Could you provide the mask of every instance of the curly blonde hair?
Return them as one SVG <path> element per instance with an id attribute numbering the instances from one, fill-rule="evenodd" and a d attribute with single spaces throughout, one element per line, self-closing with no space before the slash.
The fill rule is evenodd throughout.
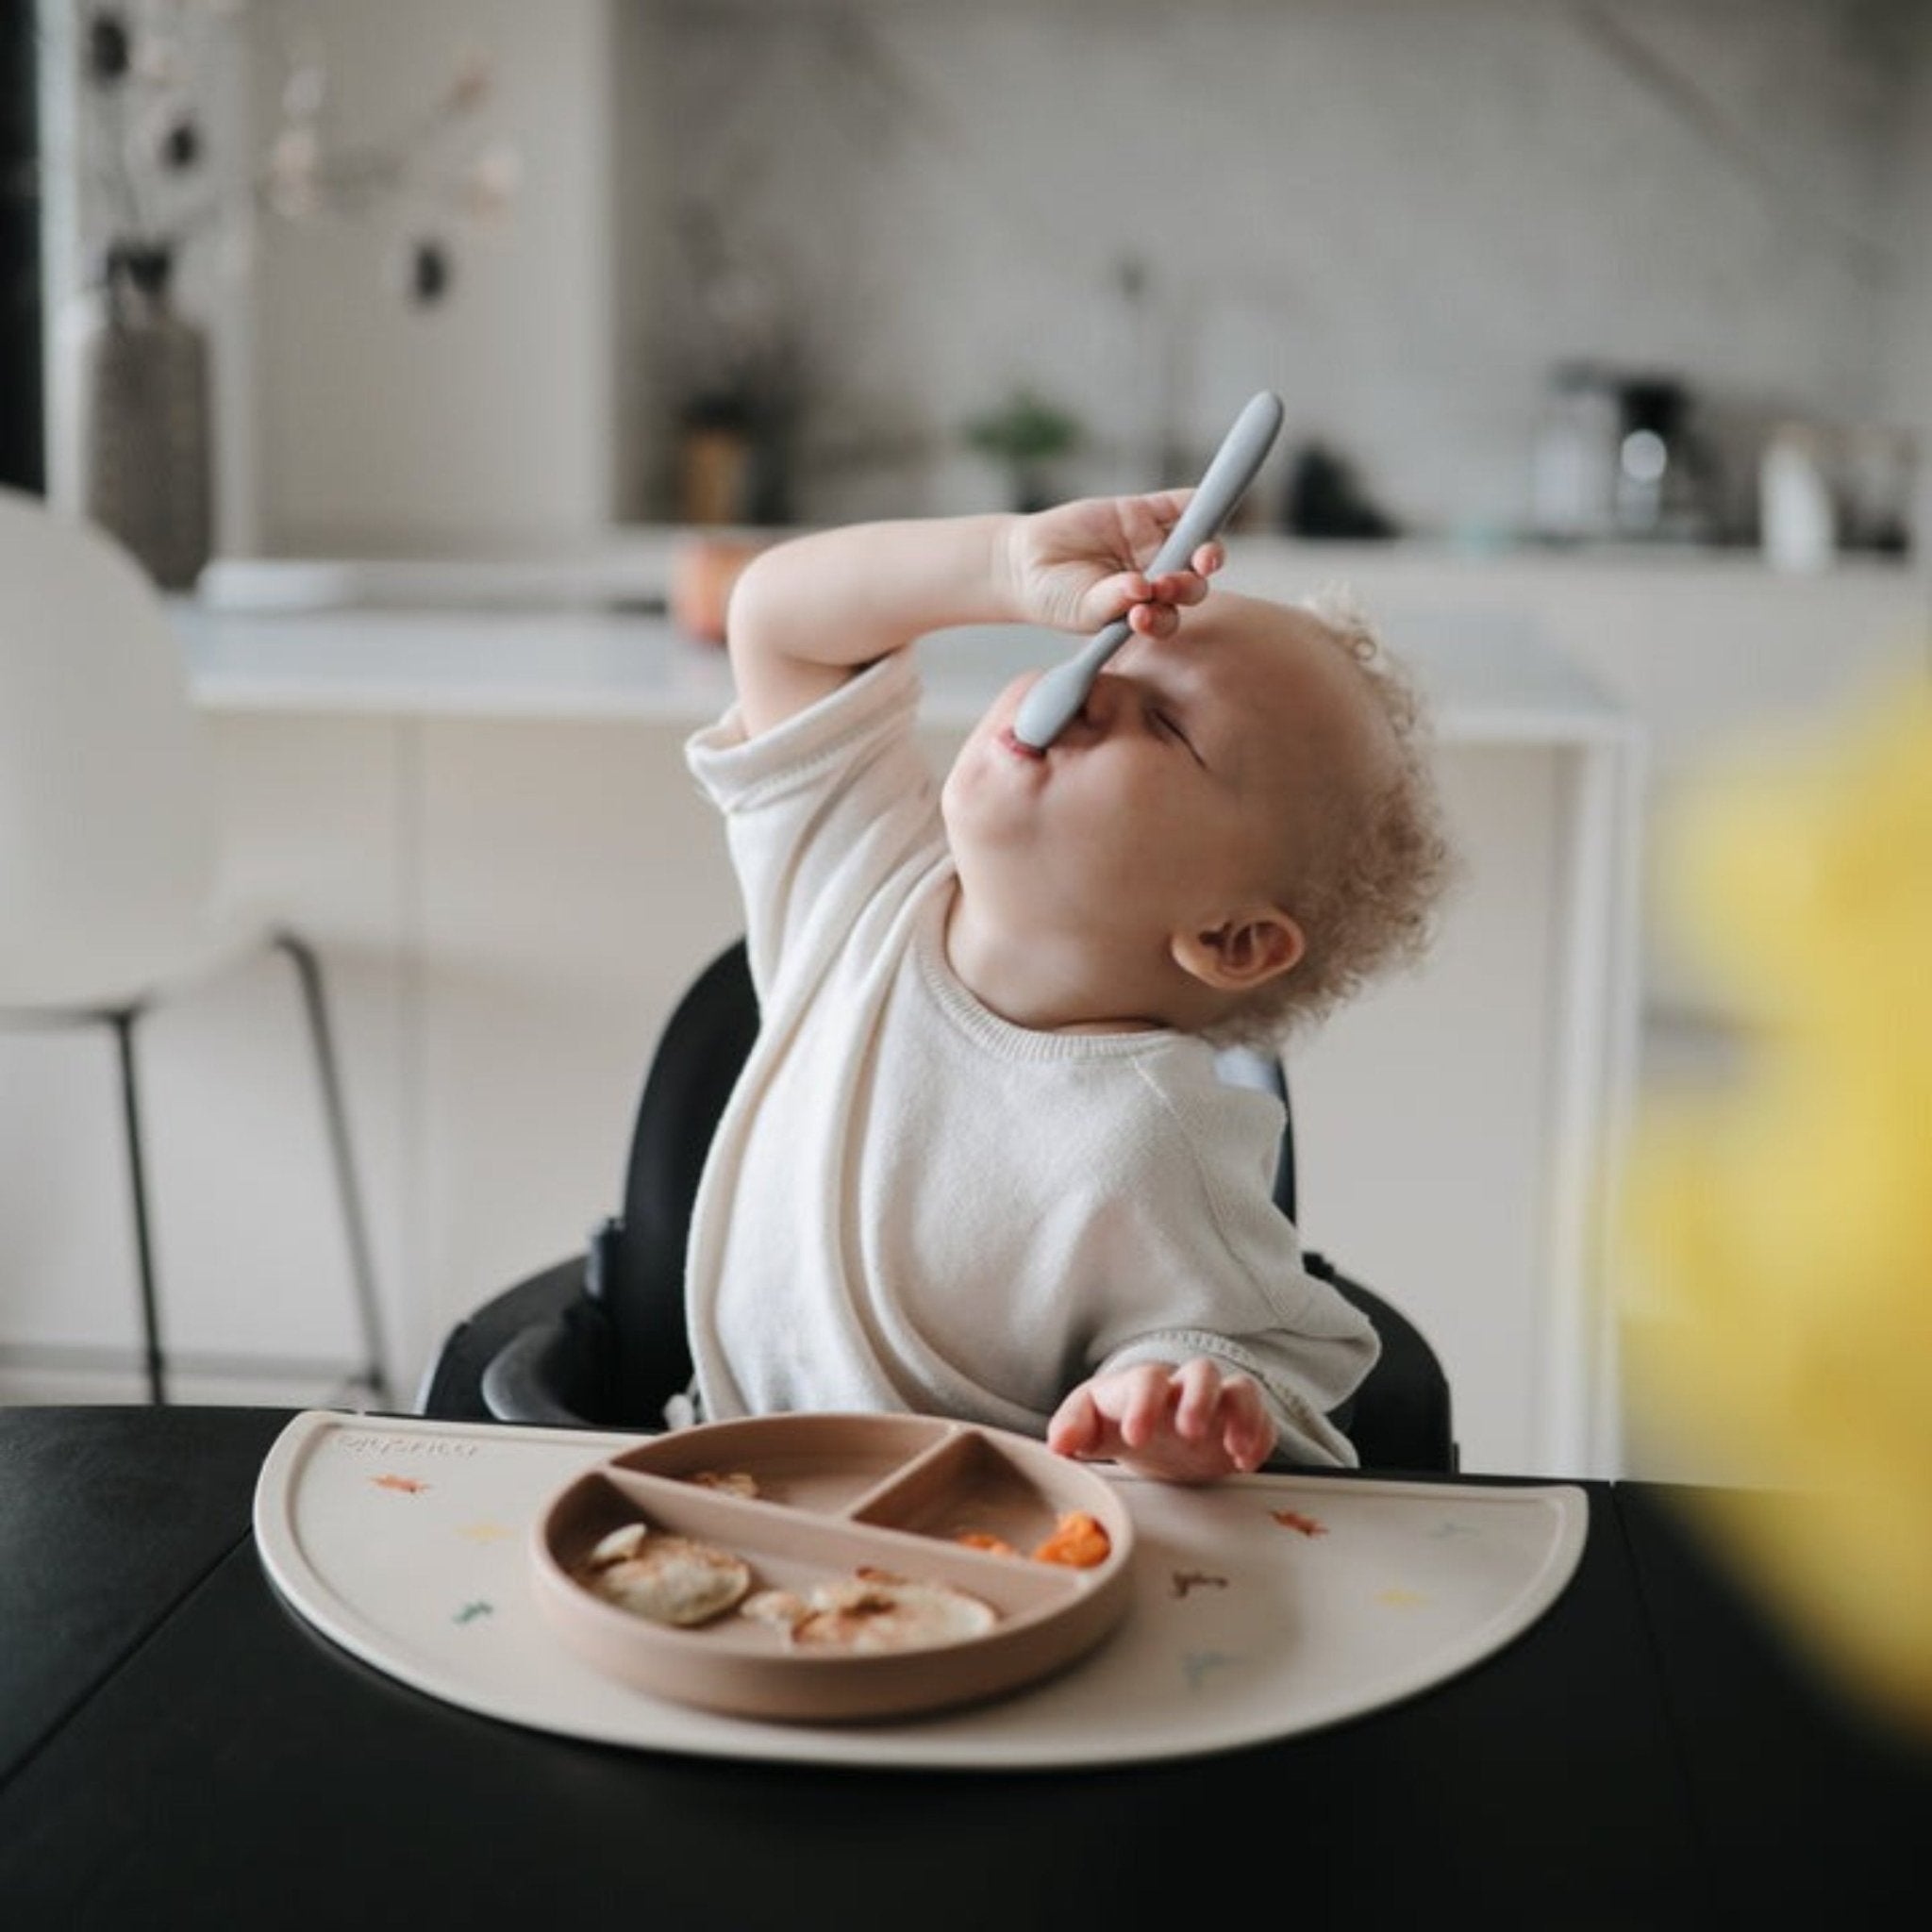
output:
<path id="1" fill-rule="evenodd" d="M 1429 722 L 1419 692 L 1407 671 L 1390 657 L 1351 590 L 1334 585 L 1302 601 L 1298 607 L 1317 618 L 1326 635 L 1353 660 L 1391 731 L 1397 751 L 1393 771 L 1364 795 L 1338 802 L 1332 837 L 1300 874 L 1291 908 L 1303 930 L 1307 951 L 1292 970 L 1269 981 L 1207 1032 L 1216 1046 L 1273 1047 L 1334 1010 L 1382 973 L 1420 963 L 1433 942 L 1438 908 L 1457 868 L 1442 827 L 1441 807 L 1429 756 Z"/>

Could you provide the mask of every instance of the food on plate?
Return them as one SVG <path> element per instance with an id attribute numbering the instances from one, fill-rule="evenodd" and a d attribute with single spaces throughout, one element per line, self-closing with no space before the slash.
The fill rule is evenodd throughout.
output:
<path id="1" fill-rule="evenodd" d="M 691 1483 L 745 1498 L 756 1498 L 761 1493 L 756 1476 L 747 1472 L 702 1470 L 694 1473 L 688 1478 Z"/>
<path id="2" fill-rule="evenodd" d="M 1054 1532 L 1037 1545 L 1031 1553 L 1035 1560 L 1085 1568 L 1102 1564 L 1111 1552 L 1110 1537 L 1103 1524 L 1091 1513 L 1076 1510 L 1060 1514 Z"/>
<path id="3" fill-rule="evenodd" d="M 1055 1529 L 1030 1551 L 1032 1559 L 1073 1567 L 1093 1567 L 1105 1561 L 1112 1549 L 1109 1534 L 1094 1515 L 1085 1511 L 1071 1511 L 1059 1515 Z M 963 1545 L 1005 1556 L 1018 1557 L 1021 1553 L 1008 1541 L 988 1531 L 969 1530 L 958 1533 L 954 1540 Z"/>
<path id="4" fill-rule="evenodd" d="M 642 1523 L 631 1523 L 608 1533 L 594 1546 L 578 1572 L 579 1578 L 595 1595 L 656 1623 L 685 1628 L 708 1623 L 742 1601 L 751 1591 L 752 1568 L 731 1550 L 681 1536 L 655 1532 Z"/>
<path id="5" fill-rule="evenodd" d="M 761 1591 L 745 1601 L 741 1613 L 784 1630 L 791 1647 L 806 1651 L 874 1654 L 925 1648 L 968 1641 L 985 1635 L 999 1620 L 993 1606 L 952 1585 L 908 1578 L 867 1566 L 849 1577 L 816 1585 L 806 1597 L 782 1589 Z"/>
<path id="6" fill-rule="evenodd" d="M 648 1524 L 641 1521 L 633 1521 L 609 1531 L 592 1547 L 583 1566 L 587 1571 L 602 1569 L 635 1555 L 643 1539 L 650 1533 Z"/>
<path id="7" fill-rule="evenodd" d="M 810 1605 L 794 1591 L 774 1588 L 750 1594 L 741 1606 L 741 1614 L 752 1620 L 766 1623 L 788 1632 L 810 1613 Z"/>
<path id="8" fill-rule="evenodd" d="M 982 1531 L 967 1531 L 959 1534 L 956 1539 L 961 1545 L 1005 1556 L 1016 1556 L 1020 1554 L 1014 1546 L 1004 1539 L 991 1533 Z"/>

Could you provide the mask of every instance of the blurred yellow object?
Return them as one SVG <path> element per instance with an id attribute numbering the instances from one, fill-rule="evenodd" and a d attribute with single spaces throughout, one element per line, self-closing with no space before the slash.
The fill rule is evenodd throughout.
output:
<path id="1" fill-rule="evenodd" d="M 1723 1092 L 1646 1106 L 1633 1146 L 1624 1215 L 1644 1303 L 1631 1328 L 1627 1371 L 1637 1408 L 1674 1439 L 1715 1452 L 1749 1479 L 1710 1501 L 1712 1533 L 1763 1584 L 1769 1604 L 1854 1692 L 1886 1717 L 1932 1731 L 1932 687 L 1916 682 L 1882 691 L 1793 748 L 1735 760 L 1686 798 L 1663 838 L 1660 914 L 1748 1017 L 1740 1077 Z"/>

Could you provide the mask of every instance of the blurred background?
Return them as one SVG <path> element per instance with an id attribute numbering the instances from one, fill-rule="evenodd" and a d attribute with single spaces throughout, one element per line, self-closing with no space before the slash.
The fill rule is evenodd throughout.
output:
<path id="1" fill-rule="evenodd" d="M 1064 492 L 1188 473 L 1253 387 L 1279 389 L 1291 425 L 1256 520 L 1323 535 L 1391 530 L 1471 543 L 1617 538 L 1739 545 L 1761 535 L 1762 456 L 1780 431 L 1825 475 L 1847 546 L 1896 550 L 1916 522 L 1932 250 L 1921 215 L 1932 158 L 1932 25 L 1910 0 L 1221 0 L 1176 9 L 1128 0 L 945 6 L 935 0 L 130 0 L 128 80 L 92 87 L 85 58 L 55 58 L 42 102 L 48 339 L 131 218 L 116 172 L 144 175 L 142 223 L 174 243 L 175 294 L 217 340 L 219 554 L 433 551 L 575 537 L 589 526 L 691 516 L 807 522 L 983 505 L 1012 481 L 999 441 L 1042 428 L 1048 486 Z M 42 0 L 42 45 L 104 9 Z M 722 435 L 746 446 L 738 471 L 700 473 Z"/>

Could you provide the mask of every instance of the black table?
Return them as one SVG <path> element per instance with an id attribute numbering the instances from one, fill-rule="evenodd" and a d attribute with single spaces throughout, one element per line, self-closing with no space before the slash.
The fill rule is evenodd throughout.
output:
<path id="1" fill-rule="evenodd" d="M 608 1924 L 757 1931 L 900 1921 L 909 1927 L 1121 1927 L 1254 1913 L 1287 1925 L 1418 1926 L 1447 1915 L 1484 1928 L 1838 1924 L 1920 1899 L 1916 1828 L 1932 1817 L 1932 1751 L 1869 1729 L 1807 1671 L 1686 1530 L 1670 1490 L 1590 1482 L 1590 1538 L 1571 1586 L 1537 1624 L 1493 1657 L 1418 1696 L 1327 1729 L 1205 1757 L 1073 1772 L 886 1772 L 687 1757 L 591 1744 L 496 1723 L 422 1695 L 341 1653 L 279 1602 L 248 1530 L 255 1475 L 290 1414 L 275 1409 L 0 1408 L 0 1920 L 12 1926 Z"/>

